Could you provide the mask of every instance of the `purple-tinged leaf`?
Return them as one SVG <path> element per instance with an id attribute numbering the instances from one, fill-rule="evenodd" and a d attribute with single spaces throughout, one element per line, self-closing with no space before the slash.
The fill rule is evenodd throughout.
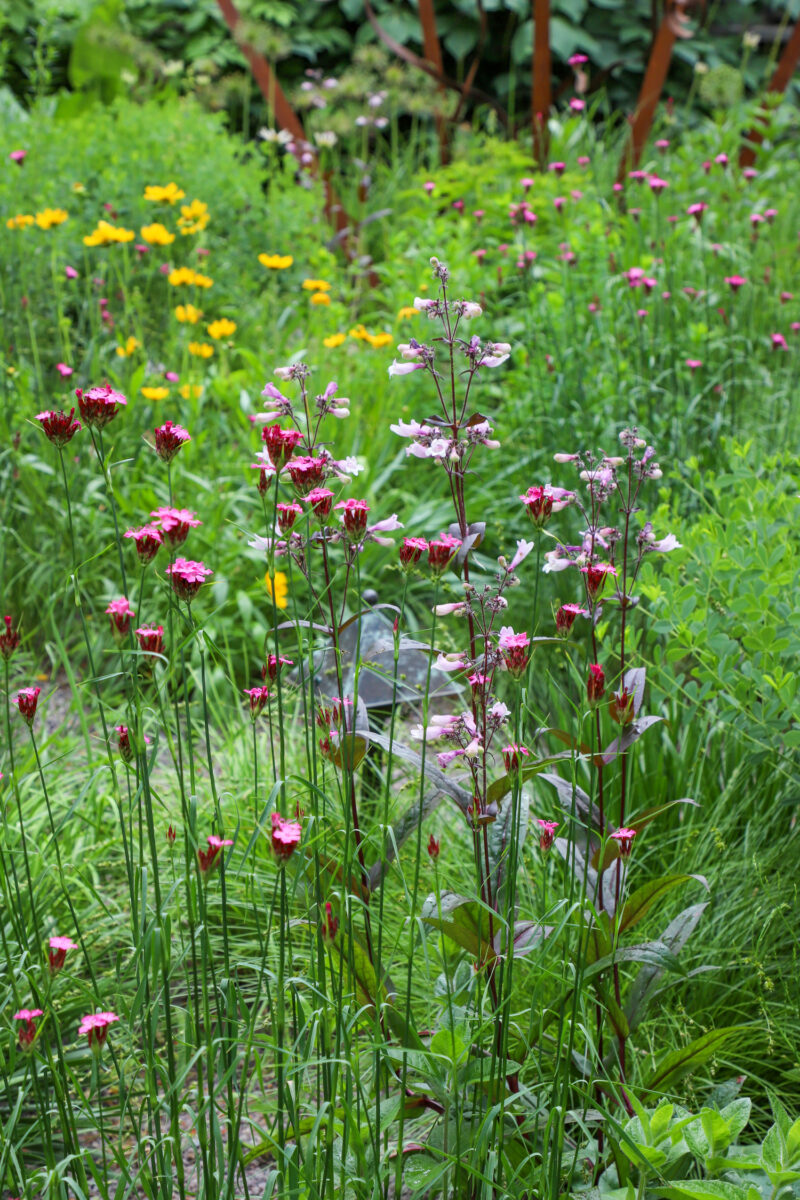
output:
<path id="1" fill-rule="evenodd" d="M 610 764 L 621 754 L 626 752 L 646 730 L 656 723 L 663 721 L 665 718 L 655 715 L 641 716 L 625 728 L 620 737 L 616 739 L 599 755 L 595 755 L 595 764 L 599 766 Z"/>

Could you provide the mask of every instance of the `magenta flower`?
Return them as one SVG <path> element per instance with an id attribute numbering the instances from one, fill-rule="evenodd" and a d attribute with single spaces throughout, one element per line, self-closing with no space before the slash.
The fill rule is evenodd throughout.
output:
<path id="1" fill-rule="evenodd" d="M 693 373 L 703 365 L 702 360 L 692 359 L 687 359 L 686 364 L 689 368 L 692 373 Z"/>
<path id="2" fill-rule="evenodd" d="M 564 208 L 566 204 L 566 200 L 563 196 L 558 196 L 553 199 L 553 204 L 556 211 L 560 213 Z"/>
<path id="3" fill-rule="evenodd" d="M 431 540 L 428 545 L 428 565 L 435 576 L 441 575 L 445 570 L 461 545 L 461 540 L 445 533 L 441 533 L 437 538 Z"/>
<path id="4" fill-rule="evenodd" d="M 160 526 L 162 534 L 168 545 L 175 547 L 184 543 L 191 528 L 199 527 L 202 523 L 193 511 L 171 507 L 162 507 L 149 513 L 155 524 Z"/>
<path id="5" fill-rule="evenodd" d="M 546 853 L 552 846 L 558 826 L 558 822 L 537 819 L 537 824 L 540 830 L 540 849 Z"/>
<path id="6" fill-rule="evenodd" d="M 282 863 L 288 860 L 300 843 L 302 835 L 302 830 L 299 822 L 284 819 L 281 815 L 274 811 L 271 815 L 272 830 L 271 843 L 273 852 L 278 861 Z"/>
<path id="7" fill-rule="evenodd" d="M 171 850 L 174 845 L 177 837 L 176 832 L 171 824 L 170 824 L 167 831 L 165 836 L 168 845 Z"/>
<path id="8" fill-rule="evenodd" d="M 120 1018 L 112 1012 L 102 1012 L 94 1014 L 85 1015 L 82 1019 L 78 1032 L 80 1034 L 87 1034 L 89 1047 L 98 1055 L 106 1040 L 109 1026 Z"/>
<path id="9" fill-rule="evenodd" d="M 748 282 L 746 278 L 739 275 L 734 275 L 729 277 L 725 277 L 725 282 L 730 286 L 731 290 L 735 293 L 744 285 Z"/>
<path id="10" fill-rule="evenodd" d="M 510 774 L 518 772 L 521 766 L 522 758 L 529 756 L 530 752 L 524 745 L 513 743 L 503 747 L 501 752 L 503 756 L 504 764 L 506 772 Z"/>
<path id="11" fill-rule="evenodd" d="M 600 563 L 582 567 L 579 570 L 584 574 L 588 595 L 591 600 L 597 599 L 604 587 L 608 575 L 616 577 L 617 573 L 615 568 L 609 564 Z"/>
<path id="12" fill-rule="evenodd" d="M 201 562 L 186 559 L 181 557 L 165 570 L 170 575 L 174 592 L 178 598 L 190 603 L 196 596 L 207 577 L 214 573 Z"/>
<path id="13" fill-rule="evenodd" d="M 245 694 L 248 698 L 251 718 L 254 722 L 265 708 L 270 698 L 270 692 L 267 686 L 259 686 L 248 689 L 245 689 Z"/>
<path id="14" fill-rule="evenodd" d="M 547 524 L 552 514 L 560 511 L 569 505 L 574 498 L 574 493 L 562 489 L 547 485 L 530 487 L 527 492 L 519 497 L 525 507 L 531 521 L 535 527 L 541 529 Z"/>
<path id="15" fill-rule="evenodd" d="M 298 517 L 302 515 L 303 510 L 301 505 L 294 501 L 289 503 L 280 502 L 276 504 L 277 520 L 279 530 L 283 533 L 288 532 L 294 525 Z"/>
<path id="16" fill-rule="evenodd" d="M 548 170 L 554 172 L 557 176 L 561 176 L 566 169 L 566 163 L 558 161 L 560 162 L 553 162 L 548 165 Z"/>
<path id="17" fill-rule="evenodd" d="M 211 870 L 218 864 L 220 851 L 225 847 L 233 845 L 233 841 L 229 839 L 222 839 L 216 835 L 207 836 L 208 851 L 203 851 L 198 848 L 197 854 L 199 869 L 203 878 L 207 877 Z"/>
<path id="18" fill-rule="evenodd" d="M 123 597 L 116 600 L 111 601 L 105 611 L 109 615 L 112 634 L 116 641 L 120 642 L 128 636 L 130 629 L 131 618 L 136 615 L 127 598 Z"/>
<path id="19" fill-rule="evenodd" d="M 639 169 L 628 171 L 628 177 L 637 182 L 643 182 L 648 178 L 648 174 L 646 171 Z"/>
<path id="20" fill-rule="evenodd" d="M 79 277 L 79 273 L 76 269 L 71 266 L 67 265 L 65 268 L 65 274 L 66 278 L 71 279 L 75 279 Z"/>
<path id="21" fill-rule="evenodd" d="M 786 339 L 782 334 L 776 332 L 771 334 L 771 339 L 773 350 L 779 350 L 788 351 L 788 345 Z"/>
<path id="22" fill-rule="evenodd" d="M 120 407 L 127 406 L 126 396 L 106 385 L 91 388 L 84 392 L 80 389 L 75 390 L 81 416 L 86 424 L 90 427 L 102 430 L 116 415 Z"/>
<path id="23" fill-rule="evenodd" d="M 285 666 L 294 666 L 293 661 L 283 656 L 277 656 L 271 652 L 262 668 L 262 680 L 269 678 L 270 682 L 274 682 Z"/>
<path id="24" fill-rule="evenodd" d="M 648 184 L 652 192 L 656 195 L 660 195 L 669 185 L 667 181 L 655 175 L 651 175 L 648 179 Z"/>
<path id="25" fill-rule="evenodd" d="M 576 97 L 572 97 L 569 102 L 569 107 L 573 112 L 578 113 L 583 112 L 586 106 L 585 101 Z"/>
<path id="26" fill-rule="evenodd" d="M 367 529 L 367 514 L 371 509 L 364 499 L 349 499 L 340 502 L 334 507 L 338 510 L 343 510 L 342 520 L 346 531 L 350 539 L 357 542 L 363 537 Z"/>
<path id="27" fill-rule="evenodd" d="M 398 552 L 401 567 L 407 571 L 420 562 L 422 555 L 428 551 L 428 543 L 425 538 L 411 537 L 404 537 Z"/>
<path id="28" fill-rule="evenodd" d="M 600 702 L 605 692 L 605 675 L 602 667 L 598 664 L 590 664 L 587 682 L 587 699 L 590 707 L 594 708 Z"/>
<path id="29" fill-rule="evenodd" d="M 25 149 L 17 149 L 9 153 L 9 159 L 21 167 L 28 153 Z"/>
<path id="30" fill-rule="evenodd" d="M 434 191 L 436 186 L 434 181 L 428 180 L 423 185 L 423 189 L 429 197 L 432 195 Z"/>
<path id="31" fill-rule="evenodd" d="M 165 378 L 168 382 L 175 383 L 179 382 L 180 377 L 178 373 L 174 371 L 165 371 Z"/>
<path id="32" fill-rule="evenodd" d="M 721 153 L 716 155 L 714 161 L 716 164 L 724 167 L 728 165 L 728 157 L 726 153 Z"/>
<path id="33" fill-rule="evenodd" d="M 280 472 L 292 457 L 299 442 L 303 440 L 303 434 L 297 430 L 284 430 L 278 424 L 265 427 L 262 431 L 262 437 L 270 460 L 276 472 Z"/>
<path id="34" fill-rule="evenodd" d="M 287 465 L 287 471 L 296 490 L 301 497 L 306 496 L 323 485 L 327 468 L 327 459 L 323 457 L 300 456 L 291 458 Z"/>
<path id="35" fill-rule="evenodd" d="M 619 692 L 612 694 L 609 704 L 609 714 L 614 722 L 623 726 L 628 726 L 634 719 L 634 696 L 623 686 Z"/>
<path id="36" fill-rule="evenodd" d="M 501 628 L 498 645 L 502 655 L 507 670 L 513 679 L 519 679 L 527 668 L 530 658 L 530 640 L 527 632 L 515 633 L 511 626 L 505 626 Z"/>
<path id="37" fill-rule="evenodd" d="M 74 372 L 73 368 L 62 362 L 56 364 L 56 369 L 63 378 L 68 378 L 72 376 Z"/>
<path id="38" fill-rule="evenodd" d="M 591 160 L 589 156 L 579 156 L 577 160 L 578 164 L 583 168 L 585 168 L 589 165 Z"/>
<path id="39" fill-rule="evenodd" d="M 49 943 L 49 969 L 52 976 L 56 975 L 62 968 L 65 962 L 67 950 L 78 949 L 77 943 L 72 942 L 70 938 L 63 936 L 55 936 L 50 938 Z"/>
<path id="40" fill-rule="evenodd" d="M 3 619 L 5 628 L 0 633 L 0 655 L 5 661 L 9 661 L 20 644 L 21 637 L 19 631 L 13 627 L 12 617 L 6 614 Z"/>
<path id="41" fill-rule="evenodd" d="M 141 627 L 134 632 L 139 644 L 140 649 L 144 655 L 163 655 L 164 650 L 163 633 L 163 626 L 160 625 L 156 627 L 150 626 L 145 626 Z"/>
<path id="42" fill-rule="evenodd" d="M 628 858 L 631 852 L 634 838 L 637 832 L 635 829 L 621 828 L 608 835 L 613 839 L 617 841 L 620 855 L 623 858 Z"/>
<path id="43" fill-rule="evenodd" d="M 566 604 L 559 607 L 555 615 L 556 631 L 558 636 L 566 638 L 569 634 L 577 616 L 589 616 L 588 611 L 576 604 Z"/>
<path id="44" fill-rule="evenodd" d="M 62 411 L 48 410 L 37 414 L 35 419 L 41 423 L 44 432 L 48 439 L 59 449 L 66 445 L 82 427 L 81 422 L 74 418 L 75 409 L 73 407 L 68 414 Z"/>
<path id="45" fill-rule="evenodd" d="M 37 711 L 38 699 L 41 692 L 41 688 L 37 686 L 20 689 L 13 701 L 17 704 L 20 714 L 31 728 Z"/>
<path id="46" fill-rule="evenodd" d="M 670 143 L 668 139 L 658 139 L 655 143 L 656 148 L 663 153 L 669 149 Z"/>
<path id="47" fill-rule="evenodd" d="M 334 493 L 328 489 L 323 487 L 315 487 L 305 495 L 304 502 L 311 505 L 313 513 L 320 521 L 324 521 L 329 515 L 331 510 Z"/>
<path id="48" fill-rule="evenodd" d="M 786 291 L 782 291 L 779 296 L 780 302 L 783 305 L 789 302 L 794 298 L 793 293 Z"/>
<path id="49" fill-rule="evenodd" d="M 700 224 L 704 213 L 708 208 L 708 204 L 704 202 L 697 202 L 690 205 L 687 209 L 687 214 L 695 218 L 696 222 Z"/>
<path id="50" fill-rule="evenodd" d="M 746 180 L 750 181 L 754 179 L 758 176 L 759 172 L 755 169 L 751 167 L 752 168 L 747 168 L 743 171 L 743 175 Z"/>
<path id="51" fill-rule="evenodd" d="M 440 851 L 440 843 L 431 832 L 427 846 L 427 851 L 430 858 L 434 861 L 438 859 Z"/>
<path id="52" fill-rule="evenodd" d="M 12 1016 L 14 1020 L 21 1022 L 18 1032 L 18 1041 L 21 1050 L 28 1051 L 33 1045 L 36 1038 L 36 1032 L 35 1019 L 43 1015 L 43 1009 L 21 1009 Z"/>
<path id="53" fill-rule="evenodd" d="M 148 524 L 141 527 L 127 530 L 123 536 L 134 541 L 139 561 L 142 566 L 146 565 L 154 559 L 159 549 L 163 544 L 163 537 L 161 531 L 153 524 Z"/>
<path id="54" fill-rule="evenodd" d="M 156 452 L 160 459 L 167 463 L 171 462 L 184 444 L 188 442 L 191 438 L 187 430 L 169 420 L 154 430 Z"/>

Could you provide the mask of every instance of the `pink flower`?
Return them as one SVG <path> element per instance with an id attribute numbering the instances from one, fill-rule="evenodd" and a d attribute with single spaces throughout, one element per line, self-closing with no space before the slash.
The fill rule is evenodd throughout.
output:
<path id="1" fill-rule="evenodd" d="M 689 368 L 692 373 L 693 373 L 703 365 L 702 360 L 692 359 L 687 359 L 686 364 Z"/>
<path id="2" fill-rule="evenodd" d="M 568 65 L 574 68 L 581 65 L 585 64 L 589 61 L 587 55 L 580 53 L 576 53 L 568 58 Z"/>
<path id="3" fill-rule="evenodd" d="M 367 517 L 370 507 L 364 499 L 350 499 L 340 502 L 334 507 L 338 510 L 343 510 L 342 522 L 350 540 L 357 542 L 362 539 L 367 529 Z"/>
<path id="4" fill-rule="evenodd" d="M 589 612 L 576 604 L 566 604 L 559 607 L 555 615 L 556 631 L 558 636 L 566 638 L 569 634 L 577 616 L 590 616 Z"/>
<path id="5" fill-rule="evenodd" d="M 220 851 L 225 847 L 233 845 L 233 841 L 229 839 L 222 839 L 216 835 L 209 835 L 207 838 L 208 850 L 204 851 L 198 848 L 197 854 L 199 869 L 203 878 L 207 877 L 211 870 L 218 864 Z"/>
<path id="6" fill-rule="evenodd" d="M 655 147 L 663 153 L 669 149 L 670 143 L 668 139 L 658 139 L 655 143 Z"/>
<path id="7" fill-rule="evenodd" d="M 327 468 L 327 460 L 323 457 L 298 456 L 290 459 L 287 465 L 287 470 L 294 486 L 302 498 L 323 485 Z"/>
<path id="8" fill-rule="evenodd" d="M 641 308 L 636 311 L 637 316 L 640 320 L 644 320 L 648 315 L 648 310 Z"/>
<path id="9" fill-rule="evenodd" d="M 65 274 L 66 278 L 71 279 L 75 279 L 79 277 L 79 272 L 74 268 L 68 265 L 65 268 Z"/>
<path id="10" fill-rule="evenodd" d="M 20 689 L 14 700 L 18 707 L 20 714 L 31 728 L 37 711 L 38 700 L 41 690 L 39 686 Z"/>
<path id="11" fill-rule="evenodd" d="M 724 167 L 728 165 L 728 157 L 726 153 L 721 153 L 716 156 L 714 160 L 716 164 Z"/>
<path id="12" fill-rule="evenodd" d="M 288 532 L 294 525 L 298 517 L 302 515 L 303 511 L 302 506 L 295 501 L 287 503 L 280 502 L 276 504 L 277 522 L 279 530 L 283 533 Z"/>
<path id="13" fill-rule="evenodd" d="M 572 97 L 569 102 L 569 106 L 572 111 L 578 113 L 583 112 L 586 106 L 585 101 L 576 97 Z"/>
<path id="14" fill-rule="evenodd" d="M 505 769 L 508 774 L 515 773 L 519 771 L 523 757 L 529 756 L 530 752 L 524 745 L 513 743 L 503 747 L 502 752 Z"/>
<path id="15" fill-rule="evenodd" d="M 558 826 L 558 822 L 537 819 L 537 824 L 540 830 L 540 849 L 546 853 L 552 846 Z"/>
<path id="16" fill-rule="evenodd" d="M 106 385 L 91 388 L 84 392 L 80 389 L 75 390 L 81 416 L 86 424 L 90 427 L 102 430 L 116 415 L 120 407 L 127 406 L 126 396 Z"/>
<path id="17" fill-rule="evenodd" d="M 464 206 L 464 200 L 460 199 L 453 202 L 452 203 L 451 207 L 460 213 L 463 212 Z"/>
<path id="18" fill-rule="evenodd" d="M 109 615 L 112 634 L 119 643 L 127 637 L 130 630 L 131 617 L 135 616 L 135 612 L 131 607 L 127 598 L 123 597 L 116 600 L 111 601 L 105 611 Z"/>
<path id="19" fill-rule="evenodd" d="M 628 171 L 628 177 L 637 182 L 644 182 L 648 176 L 646 171 L 639 169 Z"/>
<path id="20" fill-rule="evenodd" d="M 612 694 L 609 704 L 609 714 L 614 722 L 622 726 L 628 726 L 634 719 L 634 696 L 623 686 L 619 692 Z"/>
<path id="21" fill-rule="evenodd" d="M 339 921 L 338 917 L 333 916 L 332 903 L 326 902 L 324 908 L 325 912 L 325 916 L 320 925 L 320 934 L 323 940 L 331 943 L 335 941 L 339 926 Z"/>
<path id="22" fill-rule="evenodd" d="M 698 224 L 701 222 L 704 212 L 708 209 L 708 205 L 704 202 L 697 202 L 690 205 L 687 209 L 687 214 L 695 218 L 695 219 Z"/>
<path id="23" fill-rule="evenodd" d="M 63 936 L 55 936 L 50 938 L 49 943 L 49 968 L 51 975 L 56 975 L 64 965 L 67 951 L 73 949 L 78 949 L 78 946 L 67 937 Z"/>
<path id="24" fill-rule="evenodd" d="M 14 1020 L 21 1022 L 18 1032 L 18 1040 L 20 1049 L 27 1051 L 33 1046 L 36 1036 L 35 1019 L 43 1015 L 43 1009 L 21 1009 L 12 1016 Z"/>
<path id="25" fill-rule="evenodd" d="M 561 176 L 566 169 L 566 164 L 563 162 L 553 162 L 548 165 L 548 170 L 554 172 L 557 176 Z"/>
<path id="26" fill-rule="evenodd" d="M 328 489 L 323 487 L 314 487 L 304 498 L 304 502 L 310 504 L 314 514 L 320 521 L 324 521 L 329 515 L 331 511 L 333 498 L 334 493 Z"/>
<path id="27" fill-rule="evenodd" d="M 565 197 L 558 196 L 553 199 L 553 204 L 556 211 L 560 213 L 563 209 L 566 203 Z"/>
<path id="28" fill-rule="evenodd" d="M 756 178 L 759 173 L 756 169 L 752 168 L 747 168 L 743 171 L 743 175 L 746 180 L 750 181 Z"/>
<path id="29" fill-rule="evenodd" d="M 498 645 L 503 657 L 506 668 L 513 679 L 518 679 L 524 674 L 530 659 L 530 640 L 527 632 L 515 633 L 511 626 L 501 628 Z"/>
<path id="30" fill-rule="evenodd" d="M 651 175 L 648 179 L 648 184 L 652 192 L 657 195 L 660 195 L 669 185 L 667 181 L 655 175 Z"/>
<path id="31" fill-rule="evenodd" d="M 0 655 L 5 661 L 9 661 L 16 650 L 19 646 L 21 640 L 19 631 L 13 627 L 12 617 L 6 614 L 3 619 L 5 628 L 0 633 Z"/>
<path id="32" fill-rule="evenodd" d="M 774 208 L 769 208 L 765 210 L 764 216 L 766 220 L 771 224 L 778 215 L 778 210 Z"/>
<path id="33" fill-rule="evenodd" d="M 270 460 L 276 471 L 280 472 L 293 456 L 297 444 L 303 440 L 303 434 L 297 430 L 284 430 L 278 424 L 266 427 L 262 431 L 262 437 Z"/>
<path id="34" fill-rule="evenodd" d="M 56 364 L 56 369 L 63 378 L 70 378 L 74 372 L 73 368 L 62 362 Z"/>
<path id="35" fill-rule="evenodd" d="M 127 530 L 123 536 L 134 541 L 140 564 L 144 566 L 152 561 L 163 543 L 163 537 L 161 531 L 153 524 L 148 524 L 138 528 Z"/>
<path id="36" fill-rule="evenodd" d="M 788 303 L 794 298 L 792 293 L 786 291 L 782 291 L 779 297 L 781 305 Z"/>
<path id="37" fill-rule="evenodd" d="M 522 188 L 524 193 L 526 193 L 534 186 L 535 180 L 530 177 L 525 177 L 520 180 L 520 185 Z"/>
<path id="38" fill-rule="evenodd" d="M 445 570 L 461 545 L 461 540 L 445 533 L 441 533 L 437 538 L 431 540 L 428 545 L 428 565 L 435 576 L 441 575 Z"/>
<path id="39" fill-rule="evenodd" d="M 93 1014 L 84 1015 L 78 1031 L 79 1034 L 88 1034 L 88 1045 L 98 1054 L 106 1040 L 109 1026 L 120 1019 L 112 1011 Z"/>
<path id="40" fill-rule="evenodd" d="M 579 568 L 585 576 L 588 595 L 591 600 L 595 600 L 603 590 L 607 576 L 617 576 L 617 571 L 612 565 L 600 563 Z"/>
<path id="41" fill-rule="evenodd" d="M 771 338 L 773 350 L 779 350 L 788 351 L 788 345 L 784 335 L 776 332 L 771 334 Z"/>
<path id="42" fill-rule="evenodd" d="M 299 822 L 284 819 L 281 815 L 274 811 L 271 815 L 272 828 L 271 839 L 273 853 L 279 862 L 283 863 L 290 858 L 300 843 L 302 835 L 302 830 Z"/>
<path id="43" fill-rule="evenodd" d="M 141 627 L 135 631 L 135 635 L 139 643 L 140 650 L 146 655 L 163 655 L 164 650 L 163 635 L 163 626 L 160 625 L 156 627 L 150 626 L 145 626 Z"/>
<path id="44" fill-rule="evenodd" d="M 62 411 L 48 410 L 37 414 L 35 419 L 40 422 L 47 438 L 60 449 L 69 442 L 72 438 L 82 427 L 81 422 L 74 418 L 75 409 L 73 407 L 68 414 Z"/>
<path id="45" fill-rule="evenodd" d="M 19 149 L 9 153 L 9 159 L 21 167 L 23 164 L 28 152 L 23 149 Z"/>
<path id="46" fill-rule="evenodd" d="M 293 661 L 283 656 L 277 656 L 273 653 L 268 655 L 267 660 L 262 668 L 261 674 L 264 681 L 269 677 L 269 681 L 274 682 L 284 667 L 294 665 Z"/>
<path id="47" fill-rule="evenodd" d="M 623 858 L 629 858 L 634 840 L 637 832 L 635 829 L 621 828 L 610 834 L 610 838 L 616 840 L 618 844 L 620 856 Z"/>
<path id="48" fill-rule="evenodd" d="M 165 378 L 168 382 L 175 383 L 179 382 L 180 377 L 178 373 L 174 371 L 165 371 Z"/>
<path id="49" fill-rule="evenodd" d="M 423 190 L 427 193 L 428 197 L 432 195 L 435 189 L 435 182 L 428 180 L 423 185 Z"/>
<path id="50" fill-rule="evenodd" d="M 248 698 L 251 718 L 254 721 L 261 713 L 268 703 L 270 696 L 270 692 L 267 686 L 258 686 L 249 689 L 245 689 L 245 694 Z"/>
<path id="51" fill-rule="evenodd" d="M 175 547 L 184 543 L 191 528 L 199 527 L 202 523 L 191 510 L 168 507 L 162 507 L 150 513 L 155 524 L 160 526 L 163 535 L 168 545 Z"/>
<path id="52" fill-rule="evenodd" d="M 587 685 L 587 699 L 590 707 L 595 707 L 603 697 L 605 690 L 605 676 L 602 667 L 598 664 L 590 664 Z"/>
<path id="53" fill-rule="evenodd" d="M 188 604 L 194 599 L 205 581 L 214 572 L 201 562 L 190 560 L 180 557 L 170 566 L 166 568 L 166 572 L 171 578 L 173 589 L 177 597 Z"/>
<path id="54" fill-rule="evenodd" d="M 427 851 L 430 858 L 434 861 L 438 859 L 440 852 L 440 843 L 431 832 L 427 846 Z"/>
<path id="55" fill-rule="evenodd" d="M 583 168 L 587 167 L 591 161 L 589 156 L 579 156 L 577 160 L 578 164 Z"/>
<path id="56" fill-rule="evenodd" d="M 409 570 L 419 562 L 422 555 L 428 551 L 428 543 L 426 539 L 414 537 L 404 537 L 398 552 L 401 566 L 405 570 Z"/>
<path id="57" fill-rule="evenodd" d="M 188 442 L 191 438 L 187 430 L 168 419 L 164 424 L 154 430 L 156 453 L 161 460 L 167 463 L 171 462 L 184 444 Z"/>
<path id="58" fill-rule="evenodd" d="M 734 275 L 729 277 L 725 277 L 725 281 L 734 293 L 740 289 L 743 285 L 747 283 L 747 279 L 739 275 Z"/>

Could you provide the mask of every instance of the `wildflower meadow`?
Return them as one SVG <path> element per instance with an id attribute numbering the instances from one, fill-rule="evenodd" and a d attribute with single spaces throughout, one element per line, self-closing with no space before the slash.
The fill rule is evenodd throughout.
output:
<path id="1" fill-rule="evenodd" d="M 536 26 L 516 4 L 279 4 L 244 7 L 122 4 L 56 14 L 28 1 L 0 31 L 0 658 L 0 1189 L 4 1200 L 414 1200 L 783 1200 L 800 1196 L 798 724 L 800 421 L 800 209 L 796 81 L 773 85 L 798 36 L 796 6 L 735 4 L 737 17 L 664 6 L 664 27 L 679 44 L 650 125 L 639 135 L 649 44 L 615 2 L 552 5 L 548 58 L 541 57 L 548 4 L 536 0 Z M 775 18 L 774 42 L 750 31 Z"/>

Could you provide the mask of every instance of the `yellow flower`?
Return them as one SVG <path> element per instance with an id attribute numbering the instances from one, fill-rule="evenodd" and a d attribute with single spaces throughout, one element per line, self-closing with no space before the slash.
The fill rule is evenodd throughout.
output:
<path id="1" fill-rule="evenodd" d="M 258 254 L 258 261 L 265 267 L 269 269 L 282 270 L 291 267 L 293 261 L 293 257 L 289 255 L 267 254 Z"/>
<path id="2" fill-rule="evenodd" d="M 202 316 L 202 311 L 190 304 L 178 305 L 175 309 L 175 314 L 179 322 L 185 323 L 196 324 Z"/>
<path id="3" fill-rule="evenodd" d="M 152 245 L 165 246 L 171 244 L 175 239 L 175 235 L 167 230 L 163 224 L 157 222 L 146 226 L 141 227 L 141 236 L 145 242 Z"/>
<path id="4" fill-rule="evenodd" d="M 311 279 L 307 279 L 302 282 L 302 287 L 303 289 L 315 292 L 320 291 L 330 291 L 331 285 L 327 282 L 323 280 Z"/>
<path id="5" fill-rule="evenodd" d="M 23 214 L 19 214 L 6 220 L 6 224 L 9 229 L 22 229 L 34 225 L 35 219 L 32 215 Z"/>
<path id="6" fill-rule="evenodd" d="M 374 348 L 380 348 L 392 344 L 393 339 L 391 335 L 385 332 L 381 332 L 377 334 L 367 334 L 366 340 Z"/>
<path id="7" fill-rule="evenodd" d="M 151 185 L 146 186 L 144 196 L 144 200 L 155 202 L 165 202 L 172 204 L 185 197 L 185 192 L 180 189 L 174 182 L 170 182 L 167 186 Z"/>
<path id="8" fill-rule="evenodd" d="M 208 343 L 190 342 L 188 348 L 190 353 L 195 356 L 203 358 L 210 358 L 214 352 L 214 347 Z"/>
<path id="9" fill-rule="evenodd" d="M 411 306 L 403 306 L 399 311 L 397 317 L 398 320 L 404 320 L 409 319 L 418 315 L 418 310 Z"/>
<path id="10" fill-rule="evenodd" d="M 198 385 L 184 384 L 179 388 L 179 392 L 183 399 L 187 400 L 191 398 L 199 398 L 202 392 L 202 386 Z"/>
<path id="11" fill-rule="evenodd" d="M 132 355 L 140 346 L 140 342 L 133 336 L 129 336 L 125 344 L 116 346 L 116 354 L 120 357 L 127 357 Z"/>
<path id="12" fill-rule="evenodd" d="M 72 191 L 79 194 L 85 192 L 85 186 L 80 182 L 74 182 L 72 185 Z"/>
<path id="13" fill-rule="evenodd" d="M 207 204 L 195 198 L 190 204 L 181 206 L 181 216 L 177 222 L 183 235 L 195 234 L 205 229 L 210 219 Z"/>
<path id="14" fill-rule="evenodd" d="M 213 286 L 213 279 L 200 273 L 194 273 L 194 277 L 193 281 L 195 286 L 208 289 Z"/>
<path id="15" fill-rule="evenodd" d="M 326 292 L 316 292 L 310 296 L 310 300 L 311 304 L 317 306 L 329 306 L 331 302 L 330 297 Z"/>
<path id="16" fill-rule="evenodd" d="M 115 243 L 131 242 L 135 236 L 134 231 L 114 226 L 101 218 L 95 231 L 82 239 L 86 246 L 103 246 Z"/>
<path id="17" fill-rule="evenodd" d="M 59 225 L 66 221 L 68 217 L 68 213 L 64 210 L 59 208 L 55 209 L 47 208 L 36 214 L 35 219 L 37 226 L 43 230 L 47 230 L 54 226 Z"/>
<path id="18" fill-rule="evenodd" d="M 349 331 L 349 336 L 357 340 L 367 340 L 368 336 L 369 336 L 363 324 L 360 324 Z"/>
<path id="19" fill-rule="evenodd" d="M 168 274 L 168 282 L 173 286 L 177 286 L 194 283 L 196 274 L 192 268 L 186 267 L 175 268 Z"/>
<path id="20" fill-rule="evenodd" d="M 328 348 L 336 348 L 345 342 L 346 336 L 344 333 L 338 332 L 323 339 L 324 346 Z"/>
<path id="21" fill-rule="evenodd" d="M 143 386 L 140 390 L 142 395 L 147 399 L 153 401 L 163 400 L 169 396 L 169 388 L 160 386 Z"/>
<path id="22" fill-rule="evenodd" d="M 217 340 L 227 337 L 232 336 L 237 327 L 236 323 L 226 318 L 222 318 L 214 321 L 207 326 L 208 333 L 211 338 Z"/>
<path id="23" fill-rule="evenodd" d="M 288 608 L 288 583 L 286 574 L 281 571 L 276 571 L 273 578 L 268 571 L 265 576 L 265 585 L 268 596 L 274 600 L 275 606 L 279 609 L 284 610 Z"/>

